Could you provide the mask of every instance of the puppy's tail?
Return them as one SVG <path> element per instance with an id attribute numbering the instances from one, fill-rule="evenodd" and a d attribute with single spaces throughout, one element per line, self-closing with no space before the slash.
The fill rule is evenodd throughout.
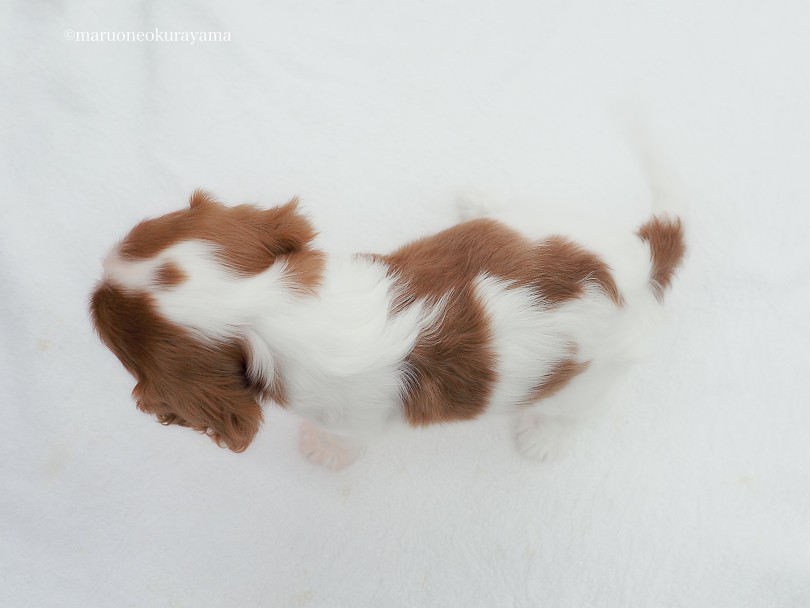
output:
<path id="1" fill-rule="evenodd" d="M 671 219 L 665 216 L 654 216 L 639 228 L 637 235 L 648 244 L 650 251 L 650 261 L 649 284 L 651 290 L 659 302 L 663 302 L 665 290 L 671 285 L 676 269 L 680 266 L 686 250 L 682 223 L 679 218 Z"/>

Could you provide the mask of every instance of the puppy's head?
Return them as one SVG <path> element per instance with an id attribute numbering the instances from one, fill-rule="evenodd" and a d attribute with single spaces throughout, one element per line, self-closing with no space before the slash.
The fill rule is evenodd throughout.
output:
<path id="1" fill-rule="evenodd" d="M 308 221 L 296 211 L 296 201 L 267 211 L 247 205 L 230 208 L 221 205 L 204 193 L 195 192 L 187 209 L 138 224 L 112 252 L 105 263 L 105 276 L 91 295 L 90 312 L 98 335 L 136 380 L 133 396 L 139 409 L 155 416 L 158 422 L 189 427 L 210 436 L 217 444 L 237 452 L 244 450 L 252 441 L 262 421 L 260 400 L 269 394 L 267 382 L 250 362 L 250 351 L 245 340 L 237 336 L 215 339 L 172 322 L 160 313 L 156 302 L 161 292 L 178 288 L 188 278 L 181 267 L 168 263 L 156 266 L 137 264 L 151 259 L 167 248 L 184 240 L 200 240 L 213 243 L 220 263 L 241 277 L 264 271 L 281 256 L 292 256 L 306 249 L 315 232 Z"/>

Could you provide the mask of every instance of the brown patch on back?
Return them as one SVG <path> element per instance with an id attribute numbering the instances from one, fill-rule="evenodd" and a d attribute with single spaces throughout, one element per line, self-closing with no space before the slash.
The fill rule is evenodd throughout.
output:
<path id="1" fill-rule="evenodd" d="M 649 244 L 652 265 L 650 276 L 651 285 L 656 296 L 659 301 L 663 300 L 664 290 L 670 286 L 675 271 L 680 264 L 685 253 L 685 246 L 683 228 L 680 219 L 674 219 L 653 217 L 638 230 L 638 236 Z"/>
<path id="2" fill-rule="evenodd" d="M 533 264 L 527 269 L 535 278 L 524 277 L 522 283 L 536 286 L 545 299 L 555 304 L 561 303 L 581 296 L 587 282 L 595 283 L 618 306 L 622 306 L 622 299 L 609 268 L 599 257 L 569 240 L 559 236 L 553 236 L 541 242 L 534 248 Z"/>
<path id="3" fill-rule="evenodd" d="M 297 211 L 298 200 L 294 199 L 282 206 L 267 210 L 251 205 L 241 205 L 229 208 L 215 202 L 212 196 L 202 191 L 195 191 L 191 198 L 189 208 L 139 223 L 127 236 L 120 246 L 121 259 L 135 260 L 149 258 L 170 246 L 184 240 L 203 240 L 217 245 L 219 257 L 223 263 L 243 274 L 252 275 L 266 270 L 278 256 L 290 254 L 304 249 L 315 236 L 315 232 L 309 221 Z"/>
<path id="4" fill-rule="evenodd" d="M 246 377 L 247 354 L 239 341 L 207 342 L 193 336 L 187 331 L 169 322 L 158 313 L 151 298 L 145 293 L 131 292 L 109 283 L 101 283 L 91 296 L 90 309 L 94 324 L 100 337 L 137 381 L 133 394 L 140 410 L 155 415 L 163 425 L 175 424 L 190 427 L 209 436 L 219 445 L 237 452 L 244 450 L 251 442 L 262 421 L 262 412 L 257 400 L 262 389 Z"/>
<path id="5" fill-rule="evenodd" d="M 177 265 L 170 261 L 167 261 L 160 266 L 157 271 L 155 277 L 155 284 L 161 288 L 168 288 L 176 286 L 183 282 L 187 278 L 185 274 Z"/>
<path id="6" fill-rule="evenodd" d="M 568 358 L 560 361 L 553 367 L 543 380 L 526 399 L 525 404 L 529 405 L 535 402 L 552 396 L 556 394 L 561 390 L 576 376 L 584 372 L 588 368 L 589 362 L 578 362 L 572 358 Z"/>
<path id="7" fill-rule="evenodd" d="M 621 306 L 621 297 L 607 265 L 595 255 L 569 240 L 556 236 L 535 244 L 509 227 L 490 219 L 476 219 L 411 243 L 386 256 L 365 254 L 365 258 L 387 264 L 400 289 L 394 300 L 394 314 L 424 298 L 432 306 L 449 293 L 446 308 L 437 326 L 419 336 L 413 350 L 405 359 L 403 369 L 407 383 L 403 401 L 405 417 L 411 425 L 420 425 L 472 418 L 484 412 L 496 378 L 494 355 L 491 348 L 489 321 L 474 292 L 474 280 L 483 273 L 509 281 L 513 287 L 532 287 L 543 301 L 555 306 L 580 296 L 589 282 L 598 285 L 614 303 Z M 573 362 L 562 362 L 538 388 L 537 393 L 553 394 L 585 367 Z"/>
<path id="8" fill-rule="evenodd" d="M 404 305 L 425 295 L 457 288 L 469 284 L 483 272 L 510 281 L 514 286 L 534 288 L 550 304 L 559 304 L 581 296 L 588 281 L 598 285 L 615 304 L 621 305 L 621 297 L 608 266 L 597 256 L 569 240 L 555 235 L 535 244 L 510 228 L 492 219 L 478 219 L 460 224 L 435 235 L 418 240 L 401 248 L 390 255 L 378 257 L 392 268 L 407 284 L 409 293 Z"/>
<path id="9" fill-rule="evenodd" d="M 474 296 L 472 286 L 468 286 L 449 296 L 441 320 L 433 330 L 422 333 L 404 363 L 405 390 L 403 400 L 405 418 L 411 425 L 418 426 L 444 422 L 473 419 L 484 411 L 496 378 L 493 355 L 490 345 L 490 331 L 488 321 L 481 305 Z"/>

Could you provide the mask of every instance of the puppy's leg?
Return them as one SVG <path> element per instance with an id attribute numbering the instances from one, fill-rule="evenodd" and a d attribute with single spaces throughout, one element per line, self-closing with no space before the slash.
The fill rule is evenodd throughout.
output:
<path id="1" fill-rule="evenodd" d="M 557 393 L 533 403 L 529 407 L 516 411 L 515 428 L 515 442 L 519 452 L 530 459 L 548 462 L 555 460 L 564 455 L 570 441 L 582 426 L 602 416 L 603 408 L 597 407 L 600 401 L 612 393 L 616 381 L 627 368 L 626 362 L 614 361 L 606 364 L 592 359 L 587 369 L 581 374 L 575 377 Z"/>
<path id="2" fill-rule="evenodd" d="M 301 424 L 299 436 L 299 449 L 302 455 L 315 464 L 319 464 L 337 471 L 344 469 L 353 463 L 363 450 L 363 446 L 355 441 L 350 441 L 332 434 L 317 427 L 305 420 Z"/>
<path id="3" fill-rule="evenodd" d="M 594 407 L 612 383 L 606 378 L 601 384 L 589 382 L 589 378 L 577 377 L 558 394 L 540 400 L 517 413 L 515 424 L 515 439 L 518 450 L 526 457 L 543 462 L 553 461 L 564 455 L 568 442 L 582 425 L 596 415 L 599 409 Z"/>

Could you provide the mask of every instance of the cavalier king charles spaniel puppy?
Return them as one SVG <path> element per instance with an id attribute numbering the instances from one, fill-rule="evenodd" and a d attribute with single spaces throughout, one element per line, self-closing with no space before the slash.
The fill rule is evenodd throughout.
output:
<path id="1" fill-rule="evenodd" d="M 589 404 L 597 398 L 623 363 L 632 360 L 660 311 L 663 297 L 685 252 L 681 221 L 654 216 L 634 233 L 592 236 L 583 242 L 549 232 L 525 219 L 513 226 L 482 216 L 407 244 L 389 254 L 331 255 L 314 247 L 315 228 L 299 211 L 296 199 L 268 211 L 251 205 L 226 207 L 201 190 L 194 192 L 186 209 L 139 223 L 104 259 L 102 279 L 91 296 L 90 310 L 97 333 L 137 381 L 132 393 L 139 409 L 156 417 L 163 425 L 178 424 L 206 434 L 221 446 L 239 452 L 247 448 L 262 424 L 262 404 L 272 401 L 304 418 L 299 439 L 302 453 L 310 460 L 339 470 L 354 461 L 366 439 L 393 425 L 421 426 L 468 420 L 490 413 L 510 413 L 515 417 L 516 443 L 522 454 L 543 461 Z"/>

